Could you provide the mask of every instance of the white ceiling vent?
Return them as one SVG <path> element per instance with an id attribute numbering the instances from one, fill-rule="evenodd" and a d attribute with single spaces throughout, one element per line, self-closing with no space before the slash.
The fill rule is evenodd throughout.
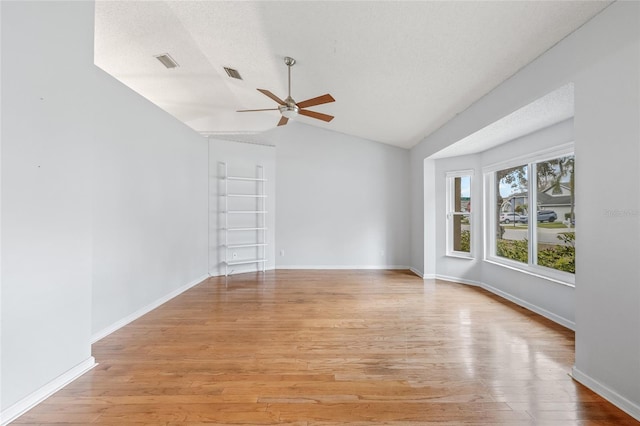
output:
<path id="1" fill-rule="evenodd" d="M 237 70 L 231 68 L 225 67 L 224 68 L 224 69 L 229 77 L 237 79 L 242 80 L 242 78 Z"/>
<path id="2" fill-rule="evenodd" d="M 171 69 L 176 68 L 179 66 L 178 64 L 169 54 L 165 53 L 165 54 L 156 55 L 155 58 L 159 60 L 166 68 Z"/>

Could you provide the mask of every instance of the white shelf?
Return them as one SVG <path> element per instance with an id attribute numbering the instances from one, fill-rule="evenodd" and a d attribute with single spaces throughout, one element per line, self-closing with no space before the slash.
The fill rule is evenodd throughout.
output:
<path id="1" fill-rule="evenodd" d="M 268 179 L 258 178 L 245 177 L 233 176 L 229 176 L 225 178 L 228 180 L 241 181 L 247 181 L 262 182 L 266 182 L 267 180 Z"/>
<path id="2" fill-rule="evenodd" d="M 231 211 L 226 211 L 226 213 L 233 214 L 265 214 L 268 212 L 266 211 L 257 211 L 239 210 L 233 211 L 229 210 Z"/>
<path id="3" fill-rule="evenodd" d="M 267 261 L 266 259 L 252 259 L 248 260 L 228 261 L 223 262 L 230 266 L 235 265 L 247 264 L 258 263 L 263 263 Z"/>
<path id="4" fill-rule="evenodd" d="M 255 177 L 239 176 L 229 176 L 226 162 L 222 164 L 224 171 L 220 178 L 224 186 L 224 191 L 220 194 L 222 205 L 219 211 L 223 220 L 221 228 L 224 234 L 224 240 L 222 246 L 224 250 L 224 257 L 223 264 L 226 277 L 233 272 L 229 267 L 235 265 L 242 265 L 257 264 L 257 270 L 266 271 L 267 239 L 266 177 L 262 166 L 257 164 Z M 230 232 L 238 231 L 233 239 L 229 241 Z M 237 181 L 230 188 L 230 181 Z M 255 231 L 253 232 L 242 233 L 242 231 Z"/>

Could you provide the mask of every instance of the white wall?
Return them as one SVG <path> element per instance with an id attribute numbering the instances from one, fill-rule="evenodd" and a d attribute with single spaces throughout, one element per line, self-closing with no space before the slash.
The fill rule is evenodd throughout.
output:
<path id="1" fill-rule="evenodd" d="M 411 162 L 411 173 L 417 180 L 412 182 L 410 187 L 412 196 L 410 200 L 412 209 L 411 214 L 411 248 L 412 268 L 417 274 L 430 279 L 435 278 L 436 274 L 437 245 L 436 230 L 436 222 L 438 205 L 435 201 L 436 197 L 436 166 L 435 161 L 428 158 L 423 159 L 421 167 L 415 166 L 413 156 Z M 420 199 L 416 199 L 414 192 L 419 187 L 424 188 Z M 423 217 L 419 221 L 413 208 L 418 208 Z"/>
<path id="2" fill-rule="evenodd" d="M 262 135 L 264 141 L 276 145 L 277 159 L 277 172 L 276 264 L 278 268 L 324 267 L 355 268 L 407 267 L 409 260 L 409 201 L 408 197 L 409 169 L 409 152 L 405 150 L 290 121 L 287 126 L 277 128 Z M 284 256 L 279 255 L 284 249 Z"/>
<path id="3" fill-rule="evenodd" d="M 2 415 L 35 401 L 34 397 L 78 366 L 91 359 L 90 347 L 93 332 L 207 274 L 207 146 L 206 141 L 93 66 L 93 28 L 94 6 L 91 2 L 1 2 L 2 16 L 2 281 L 2 378 Z"/>
<path id="4" fill-rule="evenodd" d="M 601 54 L 600 60 L 587 62 L 576 78 L 576 155 L 577 209 L 581 232 L 576 249 L 577 256 L 576 321 L 577 326 L 575 374 L 580 375 L 582 381 L 593 387 L 606 388 L 633 403 L 634 414 L 640 421 L 640 168 L 640 2 L 623 3 L 613 5 L 601 19 L 602 30 L 597 34 L 585 30 L 589 47 Z M 608 215 L 608 209 L 623 211 L 622 216 Z"/>
<path id="5" fill-rule="evenodd" d="M 224 241 L 224 215 L 220 213 L 224 208 L 224 199 L 219 195 L 224 193 L 224 181 L 219 178 L 225 175 L 221 163 L 226 163 L 229 176 L 237 176 L 258 177 L 257 165 L 263 166 L 266 180 L 266 203 L 267 246 L 266 257 L 268 261 L 265 268 L 272 270 L 275 266 L 275 243 L 276 233 L 275 229 L 276 205 L 276 147 L 255 144 L 221 140 L 210 137 L 209 142 L 209 219 L 210 223 L 209 236 L 209 271 L 211 275 L 223 275 L 225 271 L 223 262 L 225 257 L 223 245 Z M 229 225 L 250 227 L 257 224 L 256 219 L 262 220 L 255 215 L 235 215 L 231 220 L 237 221 Z M 239 258 L 257 258 L 258 254 L 262 254 L 262 249 L 247 248 L 230 250 L 227 255 L 232 257 L 233 251 L 237 252 Z M 257 188 L 248 186 L 262 185 L 250 182 L 229 182 L 230 186 L 236 184 L 236 189 L 230 187 L 228 192 L 250 193 Z M 229 272 L 238 273 L 261 270 L 262 264 L 248 264 L 230 267 Z M 256 236 L 245 234 L 238 237 L 247 239 L 242 241 L 236 239 L 236 243 L 251 241 Z M 235 202 L 256 203 L 256 200 L 233 200 Z M 241 209 L 251 210 L 250 206 L 240 206 Z M 228 238 L 235 238 L 239 236 L 231 234 Z M 240 220 L 245 222 L 236 222 Z"/>
<path id="6" fill-rule="evenodd" d="M 95 146 L 93 169 L 93 275 L 92 334 L 99 337 L 121 325 L 120 321 L 182 287 L 203 280 L 207 275 L 207 140 L 99 69 L 92 89 L 95 99 L 101 99 L 92 112 L 101 118 L 93 121 Z"/>
<path id="7" fill-rule="evenodd" d="M 417 223 L 424 220 L 424 194 L 433 189 L 421 184 L 424 178 L 424 159 L 430 155 L 559 87 L 570 82 L 575 83 L 575 134 L 577 210 L 580 214 L 580 233 L 576 243 L 577 263 L 575 298 L 576 344 L 576 368 L 573 373 L 581 380 L 640 419 L 640 332 L 640 277 L 639 210 L 640 192 L 639 165 L 640 115 L 638 81 L 640 77 L 640 4 L 636 2 L 616 2 L 588 23 L 513 76 L 423 141 L 411 151 L 412 176 L 418 177 L 412 187 L 412 224 L 416 226 L 412 243 L 412 258 L 417 269 L 422 269 L 425 263 L 424 234 L 419 234 Z M 615 206 L 625 214 L 619 217 L 608 216 L 602 206 Z M 488 280 L 496 273 L 487 272 L 484 279 Z M 517 279 L 505 273 L 504 279 Z"/>
<path id="8" fill-rule="evenodd" d="M 90 55 L 92 39 L 76 35 L 92 33 L 92 20 L 82 19 L 93 10 L 91 4 L 80 4 L 70 10 L 53 4 L 2 2 L 2 166 L 2 343 L 2 410 L 6 408 L 63 373 L 90 358 L 91 284 L 91 158 L 93 146 L 92 111 L 87 106 L 95 102 L 87 88 L 92 85 L 93 75 L 87 71 L 81 52 Z"/>

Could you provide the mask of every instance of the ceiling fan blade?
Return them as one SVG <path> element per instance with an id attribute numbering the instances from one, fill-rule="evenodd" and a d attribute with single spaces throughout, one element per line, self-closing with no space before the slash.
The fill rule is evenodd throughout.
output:
<path id="1" fill-rule="evenodd" d="M 300 115 L 304 115 L 313 118 L 329 122 L 335 117 L 333 116 L 313 111 L 306 110 L 300 109 L 299 112 Z"/>
<path id="2" fill-rule="evenodd" d="M 261 109 L 243 110 L 238 110 L 235 112 L 249 112 L 266 111 L 275 111 L 279 109 L 277 108 L 271 108 L 267 109 Z"/>
<path id="3" fill-rule="evenodd" d="M 278 126 L 286 125 L 289 119 L 286 117 L 282 116 L 280 120 L 277 125 Z"/>
<path id="4" fill-rule="evenodd" d="M 333 102 L 335 102 L 335 100 L 330 94 L 327 94 L 313 98 L 297 103 L 298 108 L 305 108 L 322 104 Z"/>
<path id="5" fill-rule="evenodd" d="M 259 91 L 270 98 L 276 102 L 280 105 L 284 105 L 286 103 L 283 101 L 271 92 L 267 90 L 263 89 L 256 89 Z"/>

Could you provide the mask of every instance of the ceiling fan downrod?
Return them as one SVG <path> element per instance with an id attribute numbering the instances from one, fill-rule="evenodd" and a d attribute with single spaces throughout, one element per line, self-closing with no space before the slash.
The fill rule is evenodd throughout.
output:
<path id="1" fill-rule="evenodd" d="M 288 57 L 284 57 L 284 63 L 287 65 L 288 69 L 288 96 L 286 101 L 294 103 L 292 98 L 291 97 L 291 67 L 296 63 L 295 59 L 287 56 Z"/>

